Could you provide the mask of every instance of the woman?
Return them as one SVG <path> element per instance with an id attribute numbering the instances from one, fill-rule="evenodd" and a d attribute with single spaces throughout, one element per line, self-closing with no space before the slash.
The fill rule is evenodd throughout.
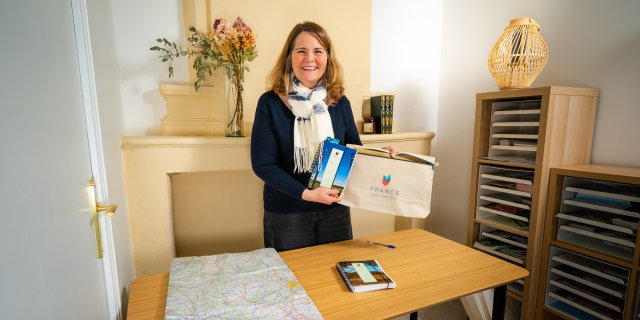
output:
<path id="1" fill-rule="evenodd" d="M 304 22 L 297 25 L 291 30 L 276 64 L 268 77 L 268 91 L 261 96 L 258 102 L 251 139 L 251 155 L 253 171 L 265 182 L 263 195 L 264 201 L 264 247 L 272 247 L 279 251 L 287 250 L 320 244 L 351 239 L 352 233 L 349 208 L 338 204 L 337 190 L 320 187 L 312 190 L 306 188 L 315 151 L 319 143 L 329 136 L 339 139 L 340 144 L 361 144 L 349 101 L 344 95 L 342 70 L 327 32 L 318 23 Z"/>

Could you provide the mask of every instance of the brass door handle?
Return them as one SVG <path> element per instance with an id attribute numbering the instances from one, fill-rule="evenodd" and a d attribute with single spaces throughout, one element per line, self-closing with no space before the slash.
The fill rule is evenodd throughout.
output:
<path id="1" fill-rule="evenodd" d="M 97 255 L 99 259 L 103 259 L 103 254 L 101 237 L 101 233 L 99 219 L 99 212 L 104 212 L 107 217 L 112 217 L 115 213 L 118 206 L 114 204 L 96 203 L 96 198 L 95 183 L 92 177 L 89 182 L 89 199 L 91 203 L 90 208 L 92 215 L 92 222 L 94 229 L 96 241 Z"/>
<path id="2" fill-rule="evenodd" d="M 112 217 L 115 213 L 117 208 L 117 205 L 116 204 L 112 204 L 98 203 L 96 206 L 96 211 L 99 212 L 105 211 L 105 213 L 108 217 Z"/>

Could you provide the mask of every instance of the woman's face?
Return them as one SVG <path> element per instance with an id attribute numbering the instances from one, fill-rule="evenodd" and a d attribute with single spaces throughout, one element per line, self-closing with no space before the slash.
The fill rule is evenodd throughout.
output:
<path id="1" fill-rule="evenodd" d="M 327 63 L 327 52 L 316 38 L 309 32 L 301 32 L 296 38 L 294 42 L 294 47 L 292 53 L 292 66 L 294 74 L 302 83 L 305 87 L 310 88 L 316 87 L 325 72 Z"/>

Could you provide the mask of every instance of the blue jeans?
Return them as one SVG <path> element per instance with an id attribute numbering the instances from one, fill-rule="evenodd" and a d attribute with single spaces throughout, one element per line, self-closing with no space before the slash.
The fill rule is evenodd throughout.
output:
<path id="1" fill-rule="evenodd" d="M 338 205 L 328 210 L 297 213 L 275 213 L 264 210 L 264 241 L 265 247 L 272 247 L 278 251 L 282 251 L 322 244 L 353 239 L 349 208 L 341 205 Z"/>

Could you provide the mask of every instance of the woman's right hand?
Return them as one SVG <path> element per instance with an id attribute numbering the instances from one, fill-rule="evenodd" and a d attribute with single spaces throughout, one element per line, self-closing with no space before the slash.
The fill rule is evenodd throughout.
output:
<path id="1" fill-rule="evenodd" d="M 326 204 L 328 205 L 342 200 L 342 196 L 338 197 L 338 190 L 334 189 L 331 189 L 323 187 L 318 187 L 314 189 L 305 189 L 302 194 L 302 200 Z"/>

